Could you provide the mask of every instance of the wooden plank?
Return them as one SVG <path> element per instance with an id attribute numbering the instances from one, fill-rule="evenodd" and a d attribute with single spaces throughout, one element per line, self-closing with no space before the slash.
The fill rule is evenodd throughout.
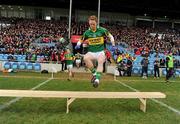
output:
<path id="1" fill-rule="evenodd" d="M 46 97 L 51 98 L 49 97 L 56 98 L 165 98 L 166 96 L 166 95 L 160 92 L 94 92 L 76 91 L 41 91 L 23 90 L 0 90 L 0 96 L 3 97 Z"/>

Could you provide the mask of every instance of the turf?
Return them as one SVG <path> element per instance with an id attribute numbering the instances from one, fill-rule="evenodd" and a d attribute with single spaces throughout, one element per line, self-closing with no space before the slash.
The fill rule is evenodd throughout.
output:
<path id="1" fill-rule="evenodd" d="M 147 111 L 148 112 L 144 113 L 139 110 L 139 101 L 136 99 L 78 99 L 74 101 L 70 107 L 70 113 L 66 115 L 66 99 L 34 98 L 23 98 L 4 109 L 0 111 L 0 124 L 180 124 L 180 115 L 179 115 L 160 105 L 150 100 L 147 101 Z M 114 81 L 112 76 L 107 75 L 103 75 L 101 84 L 97 89 L 93 88 L 89 80 L 89 75 L 76 74 L 74 79 L 71 81 L 66 81 L 67 75 L 66 73 L 59 73 L 54 75 L 54 79 L 41 86 L 38 90 L 42 90 L 75 91 L 117 91 L 121 92 L 125 91 L 132 92 L 132 90 L 120 84 L 120 82 L 124 83 L 138 90 L 143 91 L 158 91 L 163 92 L 167 95 L 167 99 L 157 99 L 160 101 L 179 110 L 180 110 L 180 78 L 173 79 L 171 84 L 165 84 L 163 78 L 156 80 L 152 78 L 145 80 L 138 77 L 129 77 L 117 78 L 118 82 Z M 30 89 L 45 81 L 51 77 L 51 74 L 43 75 L 39 73 L 28 73 L 21 72 L 11 75 L 1 75 L 0 80 L 0 89 Z M 3 105 L 9 101 L 15 98 L 4 98 L 0 97 L 0 105 Z"/>

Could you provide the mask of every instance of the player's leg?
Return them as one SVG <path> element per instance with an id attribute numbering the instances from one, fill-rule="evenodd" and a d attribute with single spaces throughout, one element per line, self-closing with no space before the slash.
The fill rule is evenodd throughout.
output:
<path id="1" fill-rule="evenodd" d="M 91 52 L 87 52 L 89 53 L 85 54 L 84 59 L 84 63 L 85 61 L 86 66 L 91 72 L 92 74 L 91 83 L 95 83 L 94 82 L 96 78 L 95 75 L 96 77 L 96 68 L 94 67 L 93 60 L 97 59 L 95 58 L 95 54 Z"/>
<path id="2" fill-rule="evenodd" d="M 90 69 L 91 73 L 94 74 L 96 73 L 96 69 L 94 68 L 93 61 L 95 58 L 91 52 L 88 52 L 88 53 L 84 55 L 84 61 L 85 63 L 87 68 Z"/>
<path id="3" fill-rule="evenodd" d="M 100 78 L 101 78 L 101 75 L 103 71 L 103 64 L 105 61 L 105 55 L 104 51 L 100 52 L 99 52 L 97 56 L 96 55 L 98 63 L 97 70 L 96 74 L 95 85 L 98 85 L 94 87 L 97 87 L 98 86 Z"/>

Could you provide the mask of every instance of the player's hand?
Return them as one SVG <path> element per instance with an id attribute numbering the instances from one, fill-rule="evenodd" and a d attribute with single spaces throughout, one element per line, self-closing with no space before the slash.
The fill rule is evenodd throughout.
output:
<path id="1" fill-rule="evenodd" d="M 80 45 L 76 45 L 75 47 L 76 51 L 78 49 L 80 49 Z"/>
<path id="2" fill-rule="evenodd" d="M 167 71 L 169 71 L 169 68 L 167 68 Z"/>

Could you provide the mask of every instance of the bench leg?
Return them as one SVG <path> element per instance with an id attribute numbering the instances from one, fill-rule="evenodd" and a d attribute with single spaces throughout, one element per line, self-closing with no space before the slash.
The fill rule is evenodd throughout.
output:
<path id="1" fill-rule="evenodd" d="M 140 110 L 143 110 L 141 111 L 146 112 L 146 98 L 141 98 L 139 99 L 140 101 Z"/>
<path id="2" fill-rule="evenodd" d="M 69 113 L 69 105 L 77 98 L 67 98 L 67 106 L 66 113 Z"/>

